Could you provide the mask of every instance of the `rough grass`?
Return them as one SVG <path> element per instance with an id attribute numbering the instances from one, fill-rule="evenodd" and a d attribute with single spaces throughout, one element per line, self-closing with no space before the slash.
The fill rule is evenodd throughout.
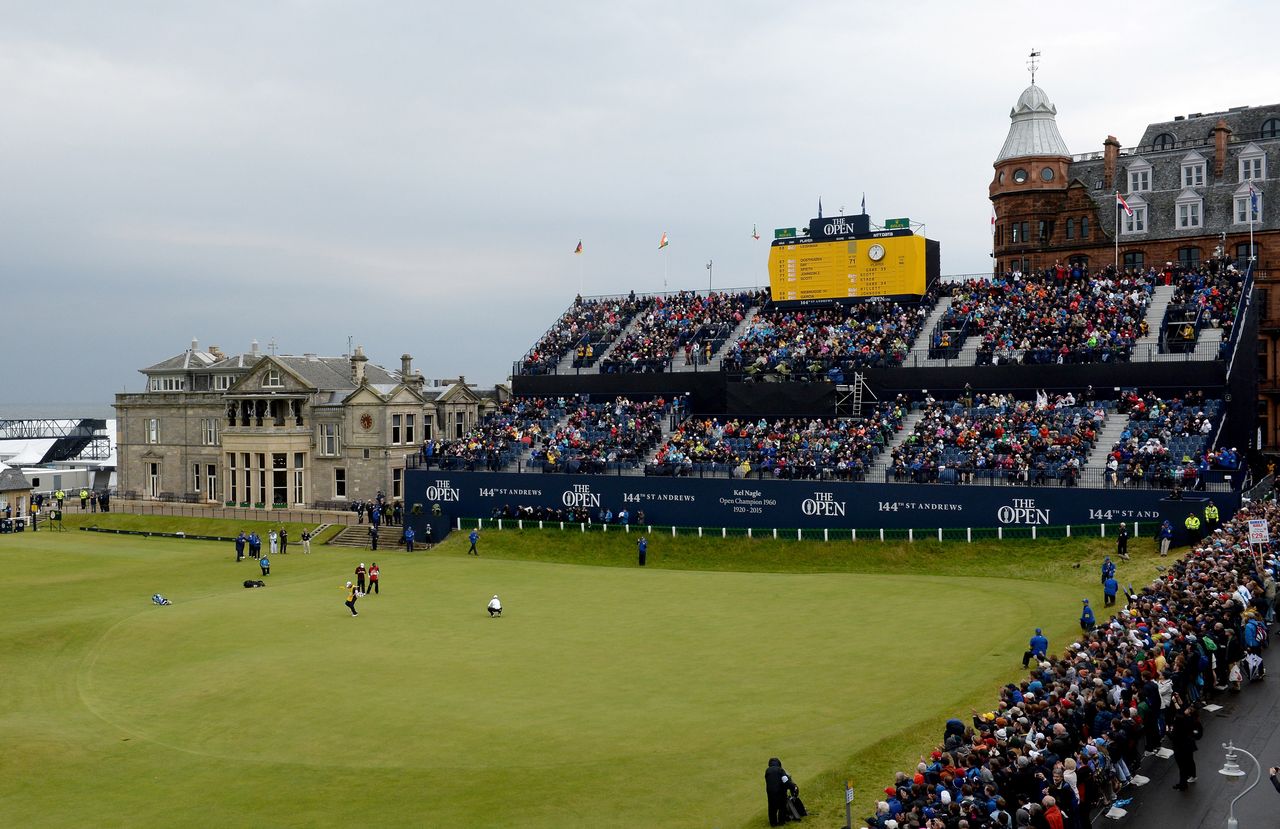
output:
<path id="1" fill-rule="evenodd" d="M 274 560 L 267 590 L 242 590 L 239 582 L 257 572 L 250 562 L 235 564 L 228 544 L 68 532 L 0 536 L 0 554 L 36 565 L 0 616 L 0 723 L 8 748 L 0 754 L 0 801 L 13 825 L 339 825 L 371 820 L 387 826 L 755 826 L 763 820 L 763 761 L 776 753 L 797 777 L 821 827 L 843 823 L 843 780 L 855 780 L 857 815 L 868 813 L 872 793 L 934 744 L 945 718 L 991 702 L 999 683 L 1014 678 L 1030 627 L 1043 626 L 1056 650 L 1069 641 L 1081 595 L 1098 596 L 1098 564 L 1109 544 L 1092 541 L 957 545 L 846 543 L 652 537 L 646 571 L 635 568 L 635 537 L 528 531 L 482 533 L 480 560 L 465 556 L 465 535 L 456 534 L 429 554 L 379 553 L 387 591 L 361 600 L 358 620 L 346 616 L 340 585 L 367 551 L 327 548 Z M 491 592 L 503 593 L 509 618 L 490 621 L 481 609 Z M 140 529 L 171 531 L 168 518 L 120 516 Z M 1121 572 L 1138 582 L 1155 573 L 1152 561 L 1136 560 Z M 149 605 L 153 591 L 176 599 L 169 609 Z"/>
<path id="2" fill-rule="evenodd" d="M 266 533 L 273 529 L 287 528 L 291 542 L 298 542 L 303 530 L 313 530 L 318 524 L 291 522 L 249 521 L 202 517 L 137 515 L 114 513 L 78 514 L 64 513 L 64 524 L 67 529 L 78 531 L 80 527 L 95 527 L 124 530 L 169 533 L 182 532 L 191 535 L 202 535 L 234 537 L 243 529 L 246 533 L 256 529 L 265 541 Z M 318 543 L 326 541 L 342 529 L 339 525 L 324 531 Z"/>

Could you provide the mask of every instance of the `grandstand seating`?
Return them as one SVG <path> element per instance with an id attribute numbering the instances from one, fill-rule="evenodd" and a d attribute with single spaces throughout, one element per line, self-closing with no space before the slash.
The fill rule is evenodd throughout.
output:
<path id="1" fill-rule="evenodd" d="M 696 292 L 685 291 L 674 294 L 641 299 L 645 304 L 638 313 L 636 323 L 601 362 L 601 372 L 606 373 L 648 372 L 657 373 L 669 370 L 674 360 L 682 359 L 687 363 L 693 362 L 696 355 L 705 362 L 715 353 L 751 309 L 766 302 L 767 295 L 764 291 L 715 292 L 704 295 Z"/>
<path id="2" fill-rule="evenodd" d="M 1121 362 L 1129 359 L 1135 339 L 1141 337 L 1154 274 L 1113 276 L 1106 273 L 1090 275 L 1079 268 L 1058 267 L 1041 274 L 1013 274 L 987 279 L 974 279 L 952 286 L 952 305 L 930 336 L 936 338 L 930 357 L 954 357 L 968 337 L 980 337 L 977 365 L 1020 362 L 1029 364 Z"/>
<path id="3" fill-rule="evenodd" d="M 538 437 L 550 433 L 558 420 L 564 416 L 567 404 L 564 399 L 524 398 L 513 398 L 500 405 L 499 411 L 487 416 L 463 437 L 455 440 L 427 441 L 422 447 L 419 462 L 426 467 L 435 466 L 444 469 L 484 469 L 498 471 L 513 463 L 525 453 Z"/>
<path id="4" fill-rule="evenodd" d="M 605 403 L 592 403 L 582 400 L 570 406 L 562 424 L 537 436 L 530 460 L 534 467 L 546 472 L 601 474 L 639 468 L 647 455 L 661 439 L 663 422 L 672 407 L 662 396 L 646 401 L 634 401 L 624 396 Z"/>
<path id="5" fill-rule="evenodd" d="M 845 480 L 862 480 L 873 459 L 892 441 L 905 413 L 905 399 L 878 405 L 865 418 L 801 418 L 749 419 L 690 417 L 680 424 L 646 467 L 646 475 L 713 475 L 802 479 L 834 477 Z"/>
<path id="6" fill-rule="evenodd" d="M 732 371 L 741 371 L 749 378 L 758 379 L 773 376 L 785 379 L 829 379 L 843 383 L 845 373 L 859 368 L 901 365 L 922 326 L 935 299 L 931 296 L 919 303 L 865 302 L 843 307 L 835 304 L 813 308 L 786 309 L 767 306 L 756 316 L 747 332 L 731 346 L 725 360 L 725 367 Z"/>
<path id="7" fill-rule="evenodd" d="M 1129 426 L 1111 448 L 1107 462 L 1109 481 L 1123 485 L 1133 485 L 1144 482 L 1167 488 L 1177 485 L 1192 487 L 1210 469 L 1236 469 L 1239 461 L 1229 448 L 1225 460 L 1220 454 L 1206 451 L 1223 407 L 1222 401 L 1205 399 L 1200 394 L 1172 400 L 1163 400 L 1150 393 L 1142 397 L 1131 391 L 1119 400 L 1118 410 L 1129 415 Z"/>
<path id="8" fill-rule="evenodd" d="M 1038 401 L 1018 401 L 1007 395 L 979 395 L 971 408 L 959 402 L 926 401 L 921 409 L 921 416 L 901 446 L 892 449 L 889 473 L 894 481 L 967 483 L 986 478 L 1041 485 L 1052 481 L 1075 485 L 1098 431 L 1106 420 L 1106 408 L 1098 405 L 1078 405 L 1072 396 L 1045 397 Z"/>
<path id="9" fill-rule="evenodd" d="M 580 348 L 582 352 L 578 360 L 586 366 L 605 351 L 611 342 L 619 336 L 643 303 L 632 294 L 628 297 L 583 300 L 580 296 L 525 356 L 521 362 L 521 372 L 527 374 L 540 374 L 552 372 L 563 356 Z"/>
<path id="10" fill-rule="evenodd" d="M 1229 339 L 1242 293 L 1245 277 L 1233 268 L 1219 270 L 1206 267 L 1190 270 L 1176 269 L 1170 264 L 1158 278 L 1173 288 L 1173 294 L 1163 322 L 1165 335 L 1165 350 L 1174 353 L 1184 353 L 1194 348 L 1201 331 L 1208 327 L 1223 329 L 1223 339 Z"/>

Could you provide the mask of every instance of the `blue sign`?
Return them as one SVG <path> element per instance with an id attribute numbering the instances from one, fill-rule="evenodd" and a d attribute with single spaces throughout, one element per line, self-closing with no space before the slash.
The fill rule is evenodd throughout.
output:
<path id="1" fill-rule="evenodd" d="M 1184 500 L 1170 500 L 1166 491 L 1156 490 L 930 484 L 883 484 L 825 481 L 468 472 L 410 469 L 407 473 L 407 503 L 423 503 L 424 513 L 469 518 L 489 518 L 504 507 L 586 508 L 594 521 L 602 511 L 644 511 L 646 523 L 663 526 L 812 529 L 911 529 L 1052 526 L 1129 522 L 1155 525 L 1166 519 L 1180 532 L 1188 513 L 1202 514 L 1209 493 L 1187 493 Z M 1211 497 L 1223 514 L 1231 515 L 1239 508 L 1237 492 L 1213 492 Z"/>

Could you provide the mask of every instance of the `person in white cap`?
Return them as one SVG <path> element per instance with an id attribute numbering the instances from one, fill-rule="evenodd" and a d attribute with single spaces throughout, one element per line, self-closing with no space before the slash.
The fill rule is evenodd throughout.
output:
<path id="1" fill-rule="evenodd" d="M 498 596 L 495 594 L 489 602 L 487 608 L 490 617 L 500 617 L 502 613 L 502 606 Z"/>

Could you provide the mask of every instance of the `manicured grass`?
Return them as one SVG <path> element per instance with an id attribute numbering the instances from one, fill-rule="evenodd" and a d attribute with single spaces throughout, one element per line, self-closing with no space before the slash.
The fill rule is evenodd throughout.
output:
<path id="1" fill-rule="evenodd" d="M 0 725 L 8 746 L 0 755 L 0 799 L 13 826 L 193 825 L 582 826 L 748 826 L 763 821 L 762 774 L 767 757 L 781 756 L 825 827 L 843 822 L 842 780 L 858 785 L 858 815 L 867 813 L 870 794 L 936 740 L 944 718 L 990 702 L 999 682 L 1013 678 L 1031 626 L 1042 625 L 1056 649 L 1068 642 L 1081 595 L 1098 596 L 1097 563 L 1108 544 L 1081 541 L 940 546 L 652 538 L 647 569 L 634 568 L 634 537 L 484 532 L 479 560 L 466 556 L 464 536 L 456 534 L 429 554 L 378 553 L 386 590 L 358 602 L 359 618 L 348 617 L 341 585 L 368 551 L 328 548 L 274 559 L 268 589 L 244 590 L 239 582 L 258 573 L 252 561 L 236 564 L 228 544 L 71 532 L 0 536 L 0 551 L 26 571 L 0 617 Z M 482 606 L 497 591 L 508 608 L 506 619 L 488 619 Z M 1139 581 L 1156 572 L 1146 560 L 1121 569 Z M 171 608 L 150 605 L 154 591 L 175 599 Z"/>

